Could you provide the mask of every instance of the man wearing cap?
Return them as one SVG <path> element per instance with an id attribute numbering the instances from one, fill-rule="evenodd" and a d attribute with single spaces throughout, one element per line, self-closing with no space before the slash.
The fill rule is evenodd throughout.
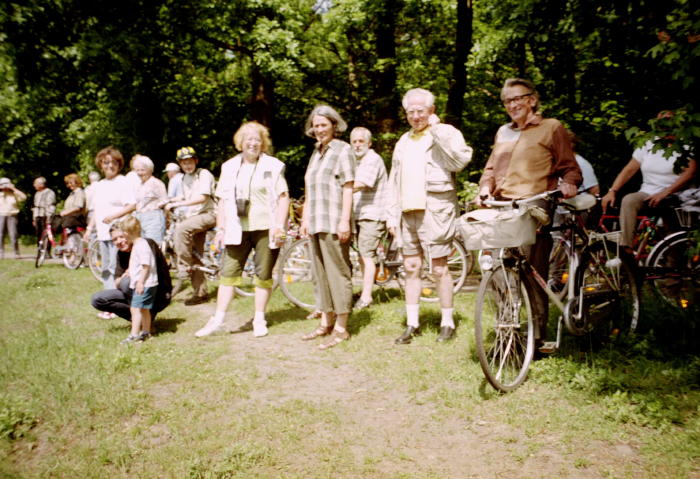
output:
<path id="1" fill-rule="evenodd" d="M 56 205 L 56 197 L 54 192 L 46 186 L 46 179 L 43 177 L 38 177 L 34 180 L 33 185 L 37 193 L 34 196 L 32 212 L 33 218 L 32 223 L 35 228 L 37 237 L 37 245 L 40 240 L 42 232 L 45 228 L 46 222 L 50 220 L 55 211 Z"/>
<path id="2" fill-rule="evenodd" d="M 181 207 L 187 207 L 185 213 L 185 219 L 178 224 L 175 231 L 174 245 L 177 258 L 177 280 L 172 293 L 173 297 L 184 289 L 183 281 L 190 277 L 194 292 L 192 297 L 185 301 L 185 305 L 195 305 L 208 301 L 207 282 L 203 272 L 193 267 L 201 262 L 193 254 L 194 250 L 201 256 L 203 252 L 206 231 L 214 227 L 216 223 L 215 207 L 213 199 L 214 177 L 207 169 L 197 168 L 198 158 L 195 151 L 192 147 L 182 147 L 177 152 L 177 160 L 184 173 L 182 180 L 182 194 L 169 200 L 166 206 L 167 211 Z"/>
<path id="3" fill-rule="evenodd" d="M 8 233 L 10 244 L 14 249 L 16 259 L 20 257 L 17 229 L 17 216 L 19 212 L 20 203 L 26 200 L 27 195 L 14 187 L 11 181 L 7 178 L 0 178 L 0 259 L 4 258 L 4 239 L 5 231 L 9 232 Z"/>

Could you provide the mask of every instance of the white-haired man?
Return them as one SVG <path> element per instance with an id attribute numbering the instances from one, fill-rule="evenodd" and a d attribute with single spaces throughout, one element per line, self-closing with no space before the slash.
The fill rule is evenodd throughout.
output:
<path id="1" fill-rule="evenodd" d="M 397 237 L 402 245 L 406 278 L 406 302 L 407 324 L 406 331 L 394 342 L 407 345 L 419 331 L 419 301 L 421 290 L 421 280 L 420 276 L 424 253 L 430 259 L 433 272 L 437 279 L 441 310 L 441 321 L 438 342 L 449 341 L 454 334 L 452 279 L 448 269 L 447 260 L 456 230 L 457 209 L 456 176 L 471 160 L 473 149 L 467 145 L 461 132 L 450 125 L 442 124 L 435 112 L 433 93 L 417 88 L 408 91 L 403 98 L 402 104 L 411 129 L 401 137 L 395 146 L 389 182 L 390 196 L 387 224 L 391 233 Z"/>
<path id="2" fill-rule="evenodd" d="M 46 179 L 43 177 L 37 177 L 33 183 L 36 193 L 33 198 L 32 217 L 32 223 L 35 228 L 37 237 L 37 242 L 39 242 L 47 221 L 50 221 L 56 209 L 56 197 L 54 191 L 46 186 Z"/>
<path id="3" fill-rule="evenodd" d="M 363 273 L 363 285 L 361 295 L 355 304 L 353 310 L 359 310 L 368 307 L 372 302 L 372 291 L 376 270 L 377 249 L 386 229 L 385 221 L 386 217 L 385 210 L 387 198 L 387 171 L 383 160 L 371 147 L 371 132 L 365 127 L 356 127 L 351 131 L 350 142 L 357 162 L 353 187 L 353 214 L 356 224 L 357 241 L 360 254 Z"/>

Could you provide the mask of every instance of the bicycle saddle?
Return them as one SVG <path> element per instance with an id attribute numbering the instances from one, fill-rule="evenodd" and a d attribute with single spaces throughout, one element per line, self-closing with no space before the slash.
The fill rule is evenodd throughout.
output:
<path id="1" fill-rule="evenodd" d="M 593 195 L 583 192 L 572 198 L 562 200 L 559 204 L 571 211 L 584 211 L 588 210 L 594 206 L 597 202 L 597 198 Z"/>

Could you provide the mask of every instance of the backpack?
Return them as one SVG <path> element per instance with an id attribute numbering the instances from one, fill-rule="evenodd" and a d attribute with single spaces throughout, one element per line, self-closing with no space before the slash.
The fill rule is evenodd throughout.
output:
<path id="1" fill-rule="evenodd" d="M 160 248 L 156 242 L 149 238 L 147 241 L 155 258 L 158 282 L 154 303 L 153 312 L 158 313 L 167 307 L 171 303 L 172 283 L 170 275 L 169 266 Z"/>

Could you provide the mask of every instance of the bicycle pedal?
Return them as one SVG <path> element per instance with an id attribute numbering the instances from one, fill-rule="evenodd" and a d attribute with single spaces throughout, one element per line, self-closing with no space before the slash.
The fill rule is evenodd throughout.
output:
<path id="1" fill-rule="evenodd" d="M 539 352 L 543 354 L 550 354 L 554 353 L 557 349 L 557 345 L 555 341 L 547 341 L 542 344 L 538 349 Z"/>

